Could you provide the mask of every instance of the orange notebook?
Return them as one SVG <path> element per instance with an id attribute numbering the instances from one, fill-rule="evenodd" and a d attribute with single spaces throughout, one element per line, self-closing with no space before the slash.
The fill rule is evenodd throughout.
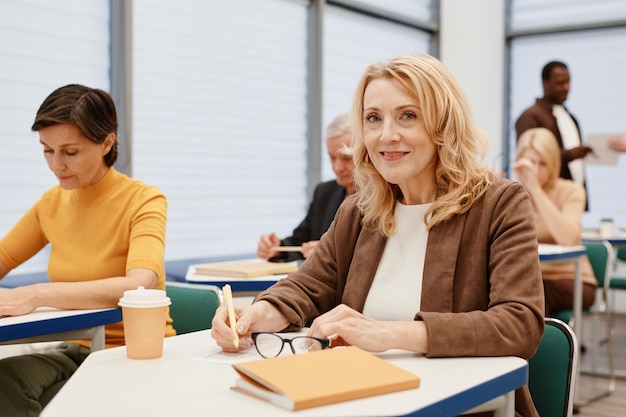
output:
<path id="1" fill-rule="evenodd" d="M 240 278 L 250 278 L 278 274 L 284 274 L 298 270 L 296 262 L 282 263 L 273 262 L 239 261 L 225 262 L 205 264 L 195 265 L 195 273 L 201 275 L 209 275 Z"/>
<path id="2" fill-rule="evenodd" d="M 328 349 L 307 353 L 233 364 L 240 377 L 236 381 L 233 389 L 248 394 L 291 410 L 298 410 L 419 387 L 421 378 L 357 347 L 352 346 Z"/>

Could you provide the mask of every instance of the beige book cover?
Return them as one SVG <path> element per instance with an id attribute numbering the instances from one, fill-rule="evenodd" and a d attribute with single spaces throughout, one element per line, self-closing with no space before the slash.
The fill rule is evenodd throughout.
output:
<path id="1" fill-rule="evenodd" d="M 298 270 L 296 262 L 291 262 L 285 263 L 262 261 L 258 262 L 252 261 L 233 261 L 231 262 L 226 262 L 203 264 L 195 265 L 195 273 L 201 275 L 209 275 L 240 278 L 249 278 L 279 274 L 284 274 Z"/>
<path id="2" fill-rule="evenodd" d="M 334 348 L 300 354 L 233 364 L 240 377 L 236 381 L 233 389 L 292 410 L 298 410 L 419 387 L 420 383 L 419 377 L 381 358 L 356 347 L 352 346 Z"/>

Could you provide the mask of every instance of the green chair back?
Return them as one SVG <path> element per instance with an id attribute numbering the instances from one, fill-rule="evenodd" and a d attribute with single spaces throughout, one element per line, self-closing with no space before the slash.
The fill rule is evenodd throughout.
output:
<path id="1" fill-rule="evenodd" d="M 626 277 L 618 276 L 612 276 L 610 282 L 610 288 L 613 289 L 626 289 Z M 617 258 L 622 261 L 626 261 L 626 249 L 622 248 L 617 250 Z"/>
<path id="2" fill-rule="evenodd" d="M 220 291 L 218 287 L 210 285 L 198 285 L 179 283 L 166 283 L 166 293 L 171 300 L 170 311 L 170 315 L 173 320 L 173 326 L 178 335 L 211 328 L 211 324 L 216 310 L 221 304 Z"/>
<path id="3" fill-rule="evenodd" d="M 608 243 L 590 242 L 586 242 L 584 245 L 586 249 L 586 253 L 594 274 L 598 283 L 598 288 L 603 288 L 608 289 L 610 266 L 611 259 L 610 261 L 611 248 Z M 553 317 L 570 324 L 573 319 L 573 312 L 572 308 L 567 310 L 562 310 L 551 313 Z M 583 311 L 585 314 L 589 313 L 588 309 Z M 607 285 L 605 286 L 605 281 Z"/>
<path id="4" fill-rule="evenodd" d="M 529 361 L 529 376 L 528 385 L 535 405 L 541 417 L 571 417 L 573 410 L 576 369 L 578 358 L 578 345 L 574 334 L 570 327 L 560 320 L 545 317 L 545 331 L 537 351 Z"/>
<path id="5" fill-rule="evenodd" d="M 585 243 L 587 255 L 595 276 L 598 282 L 598 287 L 603 287 L 606 279 L 607 279 L 610 268 L 609 262 L 610 250 L 612 249 L 603 243 L 591 243 Z"/>

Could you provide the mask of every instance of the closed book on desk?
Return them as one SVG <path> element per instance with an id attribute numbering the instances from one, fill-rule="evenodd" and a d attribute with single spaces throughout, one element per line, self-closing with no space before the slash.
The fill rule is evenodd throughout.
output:
<path id="1" fill-rule="evenodd" d="M 203 264 L 195 265 L 195 274 L 240 278 L 249 278 L 272 275 L 289 273 L 297 270 L 297 266 L 296 262 L 284 263 L 278 263 L 263 261 L 235 261 L 231 262 L 226 262 Z"/>
<path id="2" fill-rule="evenodd" d="M 420 383 L 419 377 L 372 354 L 353 346 L 335 348 L 300 354 L 233 364 L 240 377 L 236 381 L 233 389 L 292 410 L 298 410 L 419 387 Z"/>

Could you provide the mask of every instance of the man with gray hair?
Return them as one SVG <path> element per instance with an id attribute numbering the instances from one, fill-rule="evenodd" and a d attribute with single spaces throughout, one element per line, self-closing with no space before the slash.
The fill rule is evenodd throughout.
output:
<path id="1" fill-rule="evenodd" d="M 342 151 L 344 145 L 350 146 L 352 138 L 352 123 L 348 114 L 343 114 L 336 117 L 327 128 L 326 137 L 326 147 L 336 179 L 318 184 L 314 192 L 306 217 L 293 231 L 292 235 L 281 240 L 274 232 L 263 234 L 259 240 L 257 250 L 257 256 L 262 259 L 267 259 L 271 261 L 291 261 L 307 258 L 312 254 L 322 234 L 326 232 L 334 218 L 336 212 L 345 197 L 355 192 L 353 173 L 354 166 L 350 155 L 345 155 Z M 301 246 L 301 252 L 279 252 L 272 249 L 278 246 Z"/>

